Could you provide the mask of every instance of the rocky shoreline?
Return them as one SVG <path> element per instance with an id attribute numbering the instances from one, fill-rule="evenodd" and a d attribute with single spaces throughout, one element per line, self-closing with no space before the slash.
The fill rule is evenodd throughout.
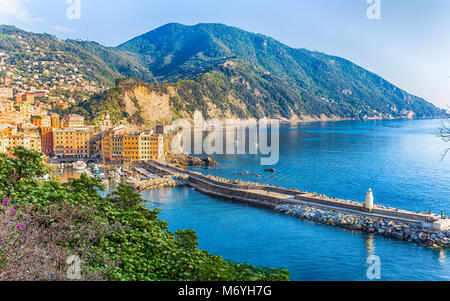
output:
<path id="1" fill-rule="evenodd" d="M 203 159 L 201 158 L 190 156 L 186 154 L 178 154 L 178 155 L 171 153 L 167 153 L 166 156 L 166 162 L 169 164 L 179 168 L 184 168 L 196 166 L 196 167 L 207 166 L 205 167 L 211 166 L 215 166 L 219 163 L 215 161 L 208 157 Z"/>
<path id="2" fill-rule="evenodd" d="M 175 179 L 170 177 L 166 177 L 162 178 L 158 178 L 141 181 L 135 181 L 127 183 L 131 186 L 131 187 L 137 191 L 141 191 L 139 192 L 166 188 L 171 188 L 185 185 L 187 184 L 183 181 L 179 179 Z"/>
<path id="3" fill-rule="evenodd" d="M 365 232 L 377 235 L 380 235 L 391 238 L 415 243 L 419 245 L 429 247 L 450 249 L 450 230 L 443 231 L 437 233 L 426 230 L 418 225 L 405 223 L 395 222 L 388 219 L 352 214 L 346 214 L 341 212 L 310 207 L 301 205 L 284 204 L 276 206 L 275 210 L 281 213 L 331 226 L 335 226 L 352 230 Z"/>

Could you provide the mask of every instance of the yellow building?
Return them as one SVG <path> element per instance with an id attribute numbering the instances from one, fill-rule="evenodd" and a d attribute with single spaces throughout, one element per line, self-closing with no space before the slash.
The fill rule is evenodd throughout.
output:
<path id="1" fill-rule="evenodd" d="M 19 104 L 19 112 L 21 113 L 22 117 L 26 118 L 30 118 L 31 116 L 31 107 L 30 103 L 26 102 Z"/>
<path id="2" fill-rule="evenodd" d="M 113 163 L 129 163 L 153 160 L 162 160 L 164 157 L 164 141 L 163 136 L 152 132 L 140 132 L 136 129 L 126 128 L 122 126 L 103 133 L 102 134 L 100 150 L 101 158 L 104 162 Z"/>
<path id="3" fill-rule="evenodd" d="M 53 134 L 53 152 L 56 157 L 63 158 L 71 157 L 74 158 L 85 158 L 89 157 L 89 146 L 90 134 L 88 129 L 84 128 L 65 128 L 61 129 L 54 129 Z"/>
<path id="4" fill-rule="evenodd" d="M 164 157 L 164 140 L 162 135 L 150 133 L 143 133 L 140 135 L 139 154 L 139 161 L 158 160 L 162 160 Z"/>
<path id="5" fill-rule="evenodd" d="M 25 93 L 22 97 L 22 99 L 25 103 L 26 102 L 30 104 L 34 104 L 35 100 L 34 98 L 34 94 L 32 93 L 27 93 L 29 92 Z"/>
<path id="6" fill-rule="evenodd" d="M 37 152 L 42 152 L 41 141 L 40 135 L 36 133 L 17 133 L 9 137 L 9 147 L 12 149 L 19 146 L 25 148 L 25 149 Z"/>
<path id="7" fill-rule="evenodd" d="M 111 159 L 111 162 L 118 163 L 123 163 L 124 157 L 124 143 L 123 141 L 124 139 L 123 135 L 115 135 L 111 137 L 111 151 L 110 155 Z"/>
<path id="8" fill-rule="evenodd" d="M 52 114 L 51 115 L 51 127 L 54 128 L 60 128 L 60 119 L 58 114 L 54 113 Z"/>

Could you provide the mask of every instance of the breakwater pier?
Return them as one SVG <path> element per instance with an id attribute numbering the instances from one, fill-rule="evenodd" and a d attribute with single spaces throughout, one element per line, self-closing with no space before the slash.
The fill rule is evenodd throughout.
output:
<path id="1" fill-rule="evenodd" d="M 183 169 L 159 162 L 142 163 L 142 167 L 154 173 L 158 174 L 175 176 L 200 192 L 213 196 L 247 203 L 272 209 L 290 215 L 333 226 L 341 227 L 357 231 L 361 231 L 412 242 L 426 246 L 438 248 L 450 248 L 450 218 L 431 213 L 420 213 L 386 207 L 376 203 L 370 210 L 363 203 L 332 198 L 312 193 L 255 183 L 224 179 L 212 176 L 206 176 L 200 173 Z"/>

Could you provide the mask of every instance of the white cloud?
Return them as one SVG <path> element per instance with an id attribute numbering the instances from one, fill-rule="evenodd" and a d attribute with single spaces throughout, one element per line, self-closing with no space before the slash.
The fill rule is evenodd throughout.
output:
<path id="1" fill-rule="evenodd" d="M 72 28 L 57 26 L 50 26 L 51 29 L 62 32 L 73 32 L 76 31 Z"/>
<path id="2" fill-rule="evenodd" d="M 29 23 L 29 22 L 38 21 L 42 20 L 31 15 L 27 8 L 27 6 L 31 0 L 0 0 L 0 22 L 5 23 L 12 20 L 16 20 Z"/>

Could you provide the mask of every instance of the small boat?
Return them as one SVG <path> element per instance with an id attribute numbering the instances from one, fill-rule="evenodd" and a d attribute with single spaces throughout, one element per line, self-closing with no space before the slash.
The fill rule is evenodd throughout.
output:
<path id="1" fill-rule="evenodd" d="M 79 161 L 75 163 L 74 164 L 73 166 L 75 170 L 83 170 L 87 168 L 87 164 L 86 163 L 82 161 Z"/>

